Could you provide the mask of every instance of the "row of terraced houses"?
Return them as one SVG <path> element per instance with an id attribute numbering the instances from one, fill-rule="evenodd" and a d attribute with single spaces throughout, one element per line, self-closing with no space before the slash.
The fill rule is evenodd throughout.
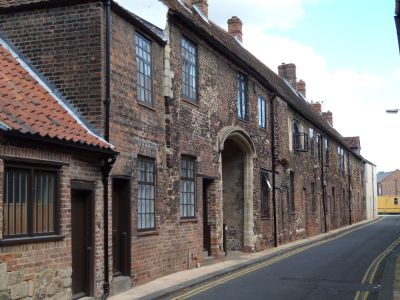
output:
<path id="1" fill-rule="evenodd" d="M 277 75 L 243 47 L 242 22 L 237 16 L 228 19 L 228 32 L 208 20 L 208 0 L 146 0 L 166 10 L 166 28 L 159 28 L 111 0 L 0 0 L 0 189 L 0 299 L 74 299 L 87 296 L 99 298 L 162 276 L 208 262 L 221 260 L 232 251 L 259 251 L 358 222 L 373 216 L 369 191 L 374 184 L 374 165 L 361 157 L 359 137 L 343 138 L 333 127 L 332 112 L 321 112 L 321 104 L 307 101 L 305 83 L 296 79 L 296 66 L 291 63 L 279 65 Z"/>

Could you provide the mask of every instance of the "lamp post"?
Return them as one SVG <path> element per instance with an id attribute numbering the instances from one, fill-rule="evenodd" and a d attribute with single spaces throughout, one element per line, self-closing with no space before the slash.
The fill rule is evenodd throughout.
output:
<path id="1" fill-rule="evenodd" d="M 394 114 L 397 114 L 399 111 L 399 109 L 388 109 L 387 108 L 386 113 Z"/>

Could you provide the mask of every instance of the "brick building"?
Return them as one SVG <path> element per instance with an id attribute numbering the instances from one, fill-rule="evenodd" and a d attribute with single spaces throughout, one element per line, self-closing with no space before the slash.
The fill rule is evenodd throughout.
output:
<path id="1" fill-rule="evenodd" d="M 32 286 L 33 294 L 38 295 L 44 290 L 34 283 L 43 276 L 40 270 L 46 267 L 54 272 L 72 280 L 72 290 L 65 291 L 76 296 L 85 295 L 100 297 L 111 286 L 111 292 L 193 266 L 207 259 L 223 259 L 224 254 L 233 251 L 257 251 L 360 221 L 366 218 L 365 197 L 364 160 L 333 127 L 332 112 L 321 112 L 321 105 L 307 103 L 305 82 L 297 79 L 295 64 L 283 64 L 278 67 L 279 76 L 242 47 L 242 23 L 237 16 L 228 20 L 228 33 L 208 20 L 208 6 L 205 0 L 180 1 L 176 0 L 163 0 L 168 19 L 163 31 L 112 1 L 15 0 L 0 2 L 0 31 L 9 45 L 13 45 L 38 74 L 42 74 L 89 127 L 107 139 L 119 153 L 111 170 L 109 183 L 105 181 L 105 172 L 101 173 L 100 164 L 116 153 L 110 147 L 105 158 L 92 149 L 75 156 L 69 152 L 67 158 L 74 167 L 73 176 L 65 177 L 65 205 L 57 212 L 65 222 L 62 242 L 35 243 L 30 256 L 42 261 L 42 268 L 34 269 L 17 283 Z M 74 256 L 71 246 L 71 227 L 67 225 L 72 216 L 70 200 L 74 185 L 92 187 L 95 198 L 95 222 L 94 257 L 83 270 L 93 275 L 89 283 L 73 276 L 81 270 L 73 266 Z M 29 269 L 32 262 L 19 259 L 15 254 L 32 247 L 32 240 L 27 240 L 17 246 L 1 246 L 0 262 L 8 262 L 7 271 Z M 64 250 L 43 260 L 44 250 L 60 246 Z M 59 265 L 70 271 L 65 274 L 58 270 Z M 11 284 L 7 283 L 2 290 L 9 292 Z M 3 237 L 1 243 L 6 244 L 8 239 Z"/>
<path id="2" fill-rule="evenodd" d="M 1 122 L 0 171 L 1 184 L 0 193 L 2 200 L 0 204 L 0 295 L 1 299 L 42 299 L 47 297 L 55 299 L 70 299 L 72 288 L 79 289 L 80 284 L 84 285 L 86 281 L 103 282 L 102 273 L 94 273 L 94 269 L 103 269 L 103 261 L 101 255 L 103 248 L 102 237 L 103 199 L 102 166 L 116 154 L 113 147 L 86 125 L 83 121 L 56 91 L 4 40 L 0 38 L 0 118 Z M 73 268 L 76 275 L 73 283 L 71 279 Z M 91 290 L 87 293 L 94 293 L 94 285 Z"/>
<path id="3" fill-rule="evenodd" d="M 396 170 L 389 172 L 379 172 L 377 175 L 378 192 L 378 196 L 400 196 L 400 170 L 396 169 Z"/>

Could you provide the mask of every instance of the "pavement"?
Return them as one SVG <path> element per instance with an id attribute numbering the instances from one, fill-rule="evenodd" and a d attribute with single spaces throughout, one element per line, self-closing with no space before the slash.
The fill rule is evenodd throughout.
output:
<path id="1" fill-rule="evenodd" d="M 183 292 L 188 291 L 201 285 L 218 279 L 238 271 L 284 255 L 305 247 L 311 247 L 327 240 L 332 239 L 344 233 L 357 229 L 370 223 L 379 221 L 379 219 L 365 221 L 328 232 L 279 246 L 279 247 L 253 253 L 235 253 L 235 255 L 228 255 L 224 261 L 210 265 L 188 270 L 186 270 L 171 274 L 132 288 L 123 293 L 108 298 L 111 300 L 155 299 L 167 299 L 177 295 Z M 393 299 L 400 300 L 400 246 L 399 248 L 388 256 L 383 273 L 386 288 L 382 294 L 379 299 Z"/>

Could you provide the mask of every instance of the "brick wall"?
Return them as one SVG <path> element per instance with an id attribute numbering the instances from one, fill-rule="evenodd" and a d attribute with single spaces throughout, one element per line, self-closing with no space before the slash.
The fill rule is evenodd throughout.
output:
<path id="1" fill-rule="evenodd" d="M 388 176 L 383 180 L 380 182 L 381 188 L 381 194 L 379 195 L 386 196 L 398 196 L 400 193 L 400 172 L 396 170 L 394 173 Z"/>
<path id="2" fill-rule="evenodd" d="M 95 2 L 76 5 L 53 7 L 49 9 L 30 9 L 25 11 L 9 12 L 0 12 L 0 31 L 32 64 L 66 99 L 89 122 L 98 130 L 101 130 L 102 122 L 102 88 L 103 83 L 102 72 L 102 29 L 101 24 L 103 13 L 102 2 Z"/>

